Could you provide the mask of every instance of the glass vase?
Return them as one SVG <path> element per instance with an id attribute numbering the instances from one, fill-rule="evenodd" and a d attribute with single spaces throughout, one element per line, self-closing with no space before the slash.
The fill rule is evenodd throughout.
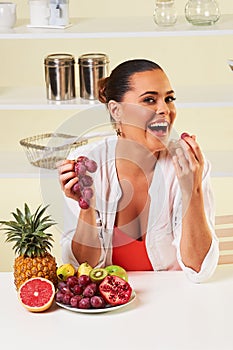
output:
<path id="1" fill-rule="evenodd" d="M 171 26 L 175 24 L 177 20 L 177 14 L 174 0 L 157 0 L 155 3 L 155 7 L 153 16 L 154 20 L 155 23 L 159 26 Z"/>
<path id="2" fill-rule="evenodd" d="M 185 17 L 188 22 L 194 25 L 212 25 L 218 21 L 220 17 L 220 9 L 218 4 L 217 1 L 213 0 L 190 0 L 186 3 L 185 8 Z"/>

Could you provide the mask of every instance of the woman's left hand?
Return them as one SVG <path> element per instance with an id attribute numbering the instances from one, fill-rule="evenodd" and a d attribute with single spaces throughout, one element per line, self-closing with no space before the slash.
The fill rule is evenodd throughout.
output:
<path id="1" fill-rule="evenodd" d="M 203 155 L 194 135 L 190 136 L 186 135 L 179 141 L 180 147 L 176 149 L 175 155 L 173 157 L 173 161 L 176 173 L 181 189 L 183 195 L 190 195 L 201 189 L 202 177 L 203 170 L 204 164 L 204 160 Z"/>

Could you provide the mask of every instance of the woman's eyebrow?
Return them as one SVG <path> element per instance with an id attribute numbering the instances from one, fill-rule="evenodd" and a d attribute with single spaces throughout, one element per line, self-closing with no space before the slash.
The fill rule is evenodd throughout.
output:
<path id="1" fill-rule="evenodd" d="M 158 92 L 154 91 L 147 91 L 140 95 L 140 97 L 141 97 L 148 94 L 157 95 L 158 95 Z"/>
<path id="2" fill-rule="evenodd" d="M 147 91 L 145 92 L 139 96 L 141 97 L 148 94 L 155 95 L 156 95 L 160 94 L 156 91 Z M 171 91 L 167 91 L 166 94 L 167 95 L 175 93 L 174 90 L 169 90 Z"/>

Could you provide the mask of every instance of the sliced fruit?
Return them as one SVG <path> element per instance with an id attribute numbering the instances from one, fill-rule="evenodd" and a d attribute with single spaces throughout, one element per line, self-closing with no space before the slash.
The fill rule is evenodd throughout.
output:
<path id="1" fill-rule="evenodd" d="M 90 271 L 93 269 L 91 265 L 86 262 L 85 262 L 81 264 L 80 264 L 77 271 L 77 276 L 80 277 L 82 275 L 87 275 L 89 276 Z"/>
<path id="2" fill-rule="evenodd" d="M 90 279 L 94 282 L 99 283 L 106 277 L 107 277 L 108 273 L 106 269 L 104 268 L 95 268 L 91 270 L 89 274 Z"/>
<path id="3" fill-rule="evenodd" d="M 18 293 L 18 297 L 22 305 L 28 310 L 32 312 L 41 312 L 47 310 L 52 304 L 54 299 L 55 293 L 55 288 L 53 283 L 49 280 L 44 278 L 36 277 L 37 278 L 32 278 L 23 283 L 20 287 Z"/>
<path id="4" fill-rule="evenodd" d="M 101 295 L 107 303 L 113 306 L 119 305 L 127 303 L 130 299 L 132 292 L 132 288 L 128 282 L 121 278 L 117 276 L 107 276 L 101 283 L 99 286 L 99 290 Z"/>
<path id="5" fill-rule="evenodd" d="M 118 265 L 109 265 L 105 267 L 106 272 L 107 270 L 108 275 L 112 275 L 117 276 L 127 281 L 128 281 L 128 276 L 126 270 L 122 267 Z"/>
<path id="6" fill-rule="evenodd" d="M 64 264 L 59 267 L 58 267 L 57 271 L 57 275 L 60 280 L 65 281 L 66 281 L 68 277 L 73 276 L 74 276 L 75 272 L 75 269 L 73 265 L 71 264 Z"/>

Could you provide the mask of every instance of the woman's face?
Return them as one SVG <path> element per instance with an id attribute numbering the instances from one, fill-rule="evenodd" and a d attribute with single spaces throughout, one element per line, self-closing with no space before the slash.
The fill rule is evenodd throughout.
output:
<path id="1" fill-rule="evenodd" d="M 175 98 L 174 92 L 166 75 L 162 70 L 156 69 L 157 70 L 135 73 L 131 78 L 131 89 L 124 96 L 123 100 L 120 104 L 119 122 L 121 123 L 121 130 L 124 137 L 131 139 L 147 147 L 152 152 L 153 152 L 163 149 L 166 145 L 170 131 L 176 117 L 176 110 L 174 102 Z"/>

